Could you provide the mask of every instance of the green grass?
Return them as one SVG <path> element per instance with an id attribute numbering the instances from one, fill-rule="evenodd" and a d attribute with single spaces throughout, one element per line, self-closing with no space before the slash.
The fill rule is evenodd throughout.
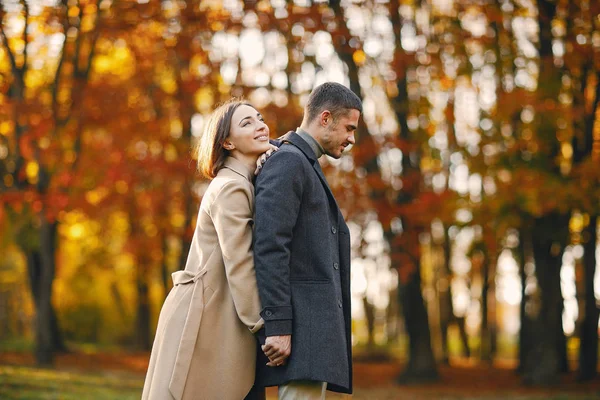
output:
<path id="1" fill-rule="evenodd" d="M 30 353 L 34 351 L 35 345 L 33 341 L 29 338 L 25 337 L 17 337 L 15 338 L 3 338 L 0 342 L 0 352 L 6 352 L 8 351 L 13 352 Z"/>
<path id="2" fill-rule="evenodd" d="M 0 400 L 77 400 L 86 399 L 93 400 L 140 399 L 144 378 L 128 376 L 122 373 L 116 374 L 96 374 L 10 366 L 0 366 Z"/>
<path id="3" fill-rule="evenodd" d="M 124 372 L 104 373 L 93 373 L 77 371 L 58 370 L 16 366 L 0 365 L 0 399 L 5 400 L 119 400 L 140 399 L 144 379 L 142 376 Z M 594 390 L 591 394 L 565 392 L 559 388 L 552 394 L 530 394 L 509 391 L 498 393 L 493 391 L 479 394 L 453 393 L 453 389 L 442 386 L 434 385 L 424 390 L 413 391 L 410 386 L 403 386 L 388 385 L 378 388 L 357 388 L 352 400 L 404 400 L 427 399 L 462 400 L 503 400 L 507 399 L 522 400 L 588 400 L 597 399 L 600 392 Z M 272 391 L 266 399 L 270 400 L 276 400 L 276 394 Z M 328 396 L 334 400 L 342 397 Z"/>

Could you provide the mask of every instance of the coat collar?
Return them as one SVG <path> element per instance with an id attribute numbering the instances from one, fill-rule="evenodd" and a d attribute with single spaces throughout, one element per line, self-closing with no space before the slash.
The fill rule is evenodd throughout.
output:
<path id="1" fill-rule="evenodd" d="M 291 131 L 278 139 L 283 143 L 287 142 L 295 146 L 302 151 L 311 162 L 315 171 L 321 182 L 325 190 L 331 206 L 332 210 L 336 210 L 335 213 L 339 214 L 339 207 L 335 198 L 331 190 L 314 152 L 308 143 L 294 131 Z"/>
<path id="2" fill-rule="evenodd" d="M 310 134 L 299 127 L 299 128 L 296 129 L 296 133 L 307 142 L 315 154 L 317 158 L 319 158 L 325 154 L 325 152 L 323 148 L 319 142 Z"/>
<path id="3" fill-rule="evenodd" d="M 247 166 L 240 161 L 233 157 L 230 156 L 225 159 L 224 168 L 227 168 L 231 170 L 245 178 L 251 182 L 253 181 L 254 176 L 254 172 L 249 170 Z"/>
<path id="4" fill-rule="evenodd" d="M 308 143 L 300 136 L 294 131 L 291 131 L 278 139 L 282 142 L 288 142 L 294 145 L 301 150 L 314 166 L 315 161 L 317 163 L 317 158 L 314 152 Z"/>

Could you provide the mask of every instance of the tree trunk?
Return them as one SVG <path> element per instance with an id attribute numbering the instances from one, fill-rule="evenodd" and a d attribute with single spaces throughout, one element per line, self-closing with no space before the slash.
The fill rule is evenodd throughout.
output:
<path id="1" fill-rule="evenodd" d="M 569 213 L 562 214 L 557 210 L 535 218 L 532 224 L 532 247 L 539 294 L 537 303 L 532 309 L 531 349 L 527 357 L 524 379 L 526 383 L 545 385 L 556 383 L 562 370 L 566 368 L 566 342 L 562 326 L 563 301 L 560 284 L 560 272 L 562 264 L 562 255 L 569 238 Z M 554 84 L 562 80 L 562 71 L 554 65 L 552 46 L 553 38 L 552 23 L 557 11 L 557 3 L 549 0 L 538 0 L 539 52 L 539 73 L 537 95 L 539 102 L 556 102 L 561 86 Z M 560 150 L 560 143 L 556 138 L 556 119 L 551 110 L 540 110 L 536 116 L 538 137 L 543 138 L 549 145 L 547 150 L 536 155 L 532 165 L 541 166 L 556 177 L 563 175 L 555 160 Z"/>
<path id="2" fill-rule="evenodd" d="M 11 328 L 10 319 L 13 317 L 10 312 L 10 308 L 9 301 L 10 291 L 0 290 L 0 341 L 7 339 L 12 335 L 15 335 Z"/>
<path id="3" fill-rule="evenodd" d="M 489 277 L 490 261 L 487 253 L 486 253 L 483 260 L 482 271 L 481 308 L 481 317 L 480 340 L 480 356 L 481 360 L 490 362 L 492 358 L 491 355 L 490 330 L 488 324 L 488 301 Z"/>
<path id="4" fill-rule="evenodd" d="M 51 304 L 50 310 L 51 314 L 50 316 L 51 322 L 51 326 L 54 348 L 57 353 L 68 353 L 69 351 L 65 344 L 61 333 L 58 319 L 55 308 Z"/>
<path id="5" fill-rule="evenodd" d="M 483 263 L 481 271 L 482 275 L 482 283 L 481 302 L 482 300 L 481 315 L 482 318 L 480 336 L 481 340 L 480 351 L 481 360 L 492 363 L 496 354 L 497 340 L 496 313 L 496 301 L 495 288 L 496 264 L 497 254 L 494 249 L 483 248 Z"/>
<path id="6" fill-rule="evenodd" d="M 398 383 L 409 383 L 426 382 L 438 379 L 438 375 L 435 360 L 431 345 L 429 324 L 427 312 L 422 295 L 421 288 L 420 265 L 406 283 L 399 282 L 399 299 L 402 306 L 405 323 L 409 339 L 409 359 L 407 367 L 398 378 Z"/>
<path id="7" fill-rule="evenodd" d="M 455 320 L 452 299 L 451 283 L 452 277 L 452 273 L 450 265 L 451 247 L 447 227 L 444 227 L 444 241 L 443 248 L 444 264 L 440 275 L 437 284 L 438 289 L 440 326 L 441 335 L 442 361 L 444 364 L 449 365 L 449 341 L 448 332 L 451 321 Z"/>
<path id="8" fill-rule="evenodd" d="M 578 379 L 583 381 L 592 380 L 597 376 L 598 352 L 598 327 L 599 311 L 596 301 L 594 290 L 594 279 L 596 271 L 596 258 L 597 232 L 598 216 L 593 216 L 590 220 L 589 224 L 584 233 L 584 258 L 583 262 L 584 272 L 584 318 L 580 333 L 580 343 Z"/>
<path id="9" fill-rule="evenodd" d="M 470 358 L 471 354 L 469 345 L 468 340 L 468 336 L 466 330 L 465 322 L 465 318 L 466 317 L 462 316 L 460 317 L 456 317 L 456 321 L 459 331 L 460 338 L 463 346 L 463 357 L 468 358 Z"/>
<path id="10" fill-rule="evenodd" d="M 148 293 L 148 284 L 146 281 L 145 277 L 138 275 L 136 280 L 137 296 L 136 332 L 136 346 L 141 350 L 150 350 L 151 346 L 150 337 L 150 299 Z"/>
<path id="11" fill-rule="evenodd" d="M 498 341 L 497 338 L 498 334 L 497 321 L 496 293 L 495 279 L 493 279 L 490 283 L 488 290 L 488 322 L 489 334 L 490 356 L 489 362 L 492 364 L 494 360 L 497 353 L 497 345 Z M 496 276 L 496 265 L 495 261 L 490 264 L 491 266 L 491 276 Z"/>
<path id="12" fill-rule="evenodd" d="M 40 249 L 32 250 L 22 249 L 26 253 L 27 267 L 30 285 L 30 289 L 36 312 L 36 320 L 35 324 L 36 338 L 36 347 L 42 348 L 41 344 L 37 339 L 48 336 L 51 343 L 51 352 L 69 352 L 63 340 L 57 315 L 54 307 L 50 301 L 47 311 L 48 310 L 49 331 L 46 333 L 38 332 L 37 314 L 42 311 L 38 307 L 41 301 L 42 286 L 48 286 L 52 287 L 54 276 L 54 272 L 52 272 L 52 282 L 48 283 L 42 282 L 42 279 L 49 279 L 47 275 L 43 277 L 42 272 L 44 268 Z M 55 259 L 56 250 L 55 245 L 49 250 L 53 253 L 49 258 Z M 53 223 L 50 229 L 54 231 L 53 235 L 56 236 L 57 224 Z M 37 361 L 41 365 L 48 364 L 41 359 Z M 52 268 L 54 271 L 54 262 Z"/>
<path id="13" fill-rule="evenodd" d="M 178 268 L 181 270 L 185 269 L 189 253 L 191 246 L 192 238 L 195 227 L 191 226 L 194 213 L 194 204 L 191 186 L 191 182 L 186 181 L 183 185 L 184 195 L 184 203 L 185 217 L 183 231 L 180 238 L 181 242 L 181 247 L 179 259 L 179 264 Z"/>
<path id="14" fill-rule="evenodd" d="M 405 235 L 411 235 L 403 240 L 409 244 L 402 250 L 410 257 L 414 270 L 409 272 L 407 278 L 399 280 L 399 296 L 402 307 L 406 328 L 409 338 L 409 361 L 407 367 L 398 378 L 399 383 L 419 382 L 436 380 L 438 376 L 434 355 L 432 350 L 428 314 L 423 300 L 421 288 L 421 265 L 418 236 L 423 230 L 423 223 L 412 222 L 409 215 L 404 215 L 402 219 Z M 416 143 L 408 126 L 409 104 L 408 94 L 407 73 L 408 66 L 407 57 L 401 45 L 401 32 L 402 22 L 399 12 L 400 2 L 396 0 L 389 2 L 389 11 L 394 33 L 395 48 L 393 65 L 397 75 L 397 95 L 390 100 L 400 128 L 398 138 L 407 143 Z M 398 192 L 395 203 L 398 205 L 409 204 L 414 201 L 420 191 L 422 180 L 420 168 L 420 151 L 418 145 L 411 149 L 407 146 L 401 149 L 403 153 L 402 162 L 403 171 L 402 175 L 403 189 Z M 403 270 L 412 267 L 399 264 L 398 269 L 402 277 Z"/>
<path id="15" fill-rule="evenodd" d="M 39 251 L 30 252 L 27 257 L 30 282 L 36 311 L 35 328 L 36 347 L 35 352 L 36 361 L 40 365 L 53 365 L 54 355 L 57 349 L 57 344 L 62 344 L 58 330 L 58 325 L 52 303 L 52 286 L 55 274 L 55 259 L 57 223 L 48 221 L 43 210 L 39 215 L 40 222 L 39 233 Z"/>
<path id="16" fill-rule="evenodd" d="M 441 339 L 442 357 L 442 361 L 445 365 L 449 365 L 449 339 L 448 332 L 450 324 L 449 303 L 451 303 L 451 298 L 449 301 L 448 289 L 446 289 L 441 293 L 439 295 L 439 308 Z"/>
<path id="17" fill-rule="evenodd" d="M 180 238 L 181 246 L 178 269 L 181 270 L 185 269 L 190 249 L 195 226 L 192 226 L 192 219 L 197 211 L 194 200 L 192 190 L 192 183 L 188 177 L 182 184 L 182 189 L 184 196 L 183 206 L 184 210 L 184 223 Z M 190 146 L 192 142 L 191 121 L 191 116 L 187 119 L 184 138 Z M 168 287 L 172 287 L 170 282 Z"/>
<path id="18" fill-rule="evenodd" d="M 528 234 L 522 229 L 519 234 L 519 241 L 517 258 L 519 263 L 519 270 L 521 281 L 521 291 L 520 314 L 519 347 L 519 363 L 516 372 L 520 374 L 525 372 L 526 361 L 528 356 L 528 352 L 530 348 L 530 342 L 531 337 L 530 328 L 530 319 L 526 312 L 527 296 L 525 291 L 527 278 L 527 275 L 525 271 L 526 257 L 526 245 L 525 241 L 528 240 Z"/>
<path id="19" fill-rule="evenodd" d="M 388 343 L 398 342 L 399 332 L 399 305 L 398 301 L 393 301 L 398 299 L 398 290 L 397 288 L 390 291 L 389 295 L 390 297 L 390 301 L 386 310 L 386 331 Z"/>
<path id="20" fill-rule="evenodd" d="M 135 333 L 134 343 L 137 348 L 141 350 L 151 350 L 151 344 L 150 324 L 151 318 L 148 279 L 152 264 L 152 259 L 149 253 L 143 249 L 137 249 L 136 258 L 137 264 L 135 282 L 137 299 L 136 310 Z M 129 212 L 129 219 L 131 228 L 130 235 L 134 240 L 139 239 L 144 237 L 144 233 L 138 222 L 140 218 L 136 218 L 136 206 L 131 202 Z"/>
<path id="21" fill-rule="evenodd" d="M 112 281 L 110 288 L 110 292 L 113 298 L 120 317 L 122 323 L 127 323 L 131 320 L 131 316 L 129 314 L 122 295 L 121 294 L 118 287 L 118 283 L 116 281 Z"/>
<path id="22" fill-rule="evenodd" d="M 368 340 L 367 344 L 368 348 L 373 348 L 375 343 L 374 340 L 375 318 L 375 307 L 371 304 L 370 304 L 365 294 L 362 300 L 365 313 L 366 323 L 367 321 Z"/>
<path id="23" fill-rule="evenodd" d="M 453 304 L 453 297 L 451 284 L 453 275 L 450 262 L 451 258 L 451 243 L 448 231 L 448 227 L 444 227 L 444 243 L 443 247 L 444 259 L 444 265 L 443 272 L 438 283 L 440 293 L 439 297 L 440 303 L 440 325 L 442 337 L 442 342 L 443 362 L 449 365 L 449 340 L 448 333 L 449 327 L 452 323 L 456 324 L 459 330 L 460 339 L 462 344 L 462 355 L 466 358 L 470 358 L 470 350 L 468 342 L 468 336 L 465 327 L 465 320 L 464 316 L 459 317 L 455 315 Z"/>
<path id="24" fill-rule="evenodd" d="M 557 326 L 558 347 L 559 361 L 559 372 L 565 374 L 569 372 L 569 368 L 567 346 L 567 338 L 564 332 L 562 321 L 562 316 L 564 309 L 564 299 L 561 292 L 560 300 L 561 299 L 560 317 L 560 322 Z M 559 285 L 560 283 L 560 271 L 559 273 Z"/>
<path id="25" fill-rule="evenodd" d="M 161 272 L 161 281 L 163 286 L 164 294 L 164 298 L 166 298 L 171 288 L 170 275 L 167 261 L 168 245 L 167 235 L 163 235 L 161 239 L 162 245 L 162 249 Z"/>
<path id="26" fill-rule="evenodd" d="M 144 267 L 148 266 L 144 263 L 138 266 L 138 273 L 136 278 L 137 300 L 136 327 L 136 336 L 135 340 L 137 348 L 141 350 L 151 350 L 150 322 L 150 314 L 149 289 L 147 281 L 146 273 L 149 269 Z"/>
<path id="27" fill-rule="evenodd" d="M 526 369 L 524 377 L 526 383 L 538 385 L 546 385 L 555 384 L 564 365 L 562 350 L 564 348 L 562 322 L 563 300 L 560 285 L 560 271 L 562 264 L 562 254 L 568 238 L 568 215 L 551 214 L 534 220 L 532 234 L 532 247 L 536 268 L 536 273 L 540 295 L 540 301 L 532 323 L 531 349 L 527 357 Z"/>

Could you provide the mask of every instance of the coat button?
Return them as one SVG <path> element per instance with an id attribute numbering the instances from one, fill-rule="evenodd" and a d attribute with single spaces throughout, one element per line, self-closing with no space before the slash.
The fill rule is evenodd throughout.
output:
<path id="1" fill-rule="evenodd" d="M 335 234 L 336 234 L 337 230 L 336 227 L 333 226 L 331 229 L 332 233 Z"/>
<path id="2" fill-rule="evenodd" d="M 266 317 L 267 316 L 268 317 L 272 316 L 272 312 L 268 310 L 265 312 Z"/>
<path id="3" fill-rule="evenodd" d="M 337 270 L 338 268 L 339 270 L 339 265 L 336 261 L 333 265 L 333 268 Z"/>
<path id="4" fill-rule="evenodd" d="M 342 308 L 342 302 L 340 301 L 338 301 L 338 304 L 339 308 Z"/>

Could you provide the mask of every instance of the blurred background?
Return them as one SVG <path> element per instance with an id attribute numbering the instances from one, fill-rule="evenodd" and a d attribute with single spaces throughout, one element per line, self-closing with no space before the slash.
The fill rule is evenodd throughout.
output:
<path id="1" fill-rule="evenodd" d="M 184 266 L 201 198 L 208 183 L 197 174 L 191 151 L 215 105 L 234 96 L 244 96 L 262 112 L 274 138 L 298 127 L 310 89 L 326 81 L 342 82 L 363 98 L 364 111 L 354 147 L 339 160 L 321 160 L 352 233 L 353 346 L 356 360 L 357 398 L 402 398 L 397 384 L 414 383 L 440 391 L 456 380 L 469 390 L 482 377 L 501 379 L 494 392 L 560 382 L 575 396 L 579 390 L 600 392 L 597 380 L 600 275 L 597 271 L 600 184 L 600 2 L 593 0 L 262 0 L 258 1 L 218 0 L 3 0 L 0 15 L 0 381 L 1 398 L 34 398 L 41 393 L 78 393 L 77 398 L 138 398 L 160 308 L 172 285 L 170 274 Z M 111 393 L 106 375 L 84 375 L 90 371 L 131 371 Z M 74 389 L 67 382 L 86 382 Z"/>

